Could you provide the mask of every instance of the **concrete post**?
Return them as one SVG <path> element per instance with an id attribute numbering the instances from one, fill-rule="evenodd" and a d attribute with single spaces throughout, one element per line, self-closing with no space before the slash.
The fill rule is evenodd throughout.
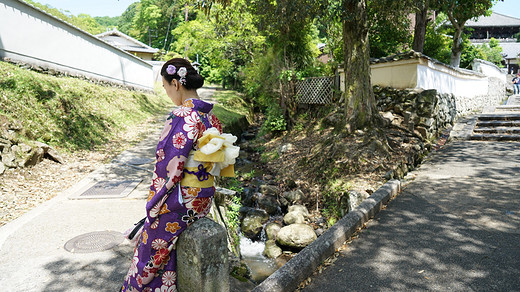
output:
<path id="1" fill-rule="evenodd" d="M 230 291 L 228 254 L 227 247 L 226 230 L 219 224 L 207 218 L 201 218 L 195 222 L 180 235 L 177 244 L 177 266 L 178 288 L 180 292 L 186 291 L 187 292 L 195 291 L 206 292 L 226 292 Z"/>

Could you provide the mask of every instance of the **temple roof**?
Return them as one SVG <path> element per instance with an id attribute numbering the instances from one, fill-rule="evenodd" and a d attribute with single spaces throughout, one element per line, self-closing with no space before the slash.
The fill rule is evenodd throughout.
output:
<path id="1" fill-rule="evenodd" d="M 512 27 L 510 26 L 516 27 L 520 27 L 520 19 L 502 14 L 494 12 L 489 16 L 483 16 L 479 17 L 476 21 L 472 20 L 467 21 L 465 27 Z"/>
<path id="2" fill-rule="evenodd" d="M 520 43 L 518 42 L 504 42 L 499 44 L 501 46 L 503 50 L 502 53 L 505 55 L 505 59 L 515 59 L 519 57 L 520 53 Z"/>

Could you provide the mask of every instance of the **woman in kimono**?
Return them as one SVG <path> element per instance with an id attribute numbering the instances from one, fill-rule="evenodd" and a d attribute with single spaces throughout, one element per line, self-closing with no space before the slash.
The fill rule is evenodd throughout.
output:
<path id="1" fill-rule="evenodd" d="M 229 161 L 229 155 L 221 155 L 216 152 L 235 152 L 231 156 L 238 156 L 238 147 L 231 146 L 225 151 L 225 142 L 231 142 L 228 137 L 222 137 L 222 128 L 220 122 L 212 112 L 213 105 L 199 99 L 196 89 L 202 87 L 204 80 L 186 59 L 176 58 L 165 63 L 161 70 L 164 89 L 175 105 L 179 106 L 172 111 L 167 119 L 157 146 L 155 167 L 146 207 L 147 216 L 140 237 L 137 241 L 132 262 L 121 291 L 177 291 L 176 256 L 175 245 L 179 235 L 185 228 L 198 219 L 207 215 L 210 209 L 215 190 L 213 182 L 214 176 L 232 171 L 232 164 L 228 166 L 220 159 L 221 163 L 217 163 L 214 156 L 227 157 L 228 162 L 234 163 L 234 158 Z M 205 153 L 200 152 L 208 148 Z"/>

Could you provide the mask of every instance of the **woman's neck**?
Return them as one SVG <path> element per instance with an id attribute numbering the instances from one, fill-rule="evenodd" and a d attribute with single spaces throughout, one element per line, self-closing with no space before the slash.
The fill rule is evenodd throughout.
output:
<path id="1" fill-rule="evenodd" d="M 199 98 L 198 94 L 196 90 L 187 90 L 183 92 L 181 96 L 182 98 L 182 103 L 189 99 L 199 99 Z"/>

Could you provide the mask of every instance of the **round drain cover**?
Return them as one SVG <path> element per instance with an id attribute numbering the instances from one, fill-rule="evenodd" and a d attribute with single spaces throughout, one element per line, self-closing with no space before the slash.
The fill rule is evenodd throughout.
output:
<path id="1" fill-rule="evenodd" d="M 74 253 L 88 253 L 102 251 L 110 249 L 120 244 L 124 241 L 124 236 L 120 232 L 110 231 L 98 231 L 84 234 L 77 236 L 68 241 L 63 247 L 68 251 Z"/>

